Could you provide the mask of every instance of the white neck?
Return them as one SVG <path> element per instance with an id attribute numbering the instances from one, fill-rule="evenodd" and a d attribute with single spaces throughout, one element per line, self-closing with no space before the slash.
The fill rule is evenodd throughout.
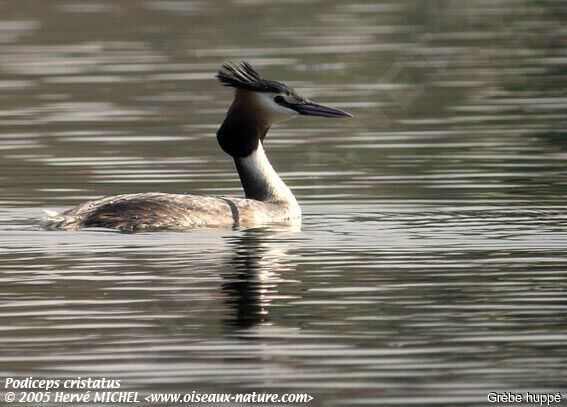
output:
<path id="1" fill-rule="evenodd" d="M 246 198 L 266 202 L 281 202 L 288 203 L 292 205 L 298 205 L 294 195 L 281 179 L 271 165 L 266 155 L 261 142 L 259 142 L 256 150 L 246 157 L 235 157 L 234 159 L 245 193 Z"/>

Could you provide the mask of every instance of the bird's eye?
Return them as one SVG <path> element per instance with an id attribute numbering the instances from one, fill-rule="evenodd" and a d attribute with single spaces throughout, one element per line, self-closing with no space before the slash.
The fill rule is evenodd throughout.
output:
<path id="1" fill-rule="evenodd" d="M 279 95 L 275 97 L 274 100 L 276 103 L 281 104 L 285 102 L 285 99 L 281 96 Z"/>

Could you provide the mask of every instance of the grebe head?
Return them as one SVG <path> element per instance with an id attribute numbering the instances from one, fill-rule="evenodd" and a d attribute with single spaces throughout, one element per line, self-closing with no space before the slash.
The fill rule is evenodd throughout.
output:
<path id="1" fill-rule="evenodd" d="M 289 119 L 299 115 L 327 117 L 352 117 L 349 113 L 336 109 L 313 103 L 291 87 L 283 83 L 262 78 L 248 62 L 243 61 L 239 64 L 229 63 L 224 64 L 216 76 L 222 85 L 236 88 L 236 98 L 243 97 L 251 97 L 246 102 L 253 103 L 260 113 L 267 115 L 272 123 Z"/>
<path id="2" fill-rule="evenodd" d="M 293 88 L 282 83 L 262 78 L 248 62 L 243 61 L 239 65 L 231 62 L 224 64 L 216 76 L 222 85 L 232 87 L 236 90 L 232 104 L 229 109 L 223 123 L 217 133 L 217 140 L 224 151 L 234 157 L 246 157 L 258 149 L 259 144 L 263 141 L 272 124 L 293 118 L 299 115 L 327 117 L 352 117 L 350 114 L 341 110 L 317 104 L 304 97 Z"/>
<path id="3" fill-rule="evenodd" d="M 349 113 L 333 108 L 313 103 L 291 87 L 283 83 L 262 78 L 248 62 L 243 61 L 239 64 L 231 63 L 224 63 L 216 76 L 222 85 L 232 87 L 236 90 L 234 100 L 220 129 L 217 134 L 218 141 L 224 151 L 235 157 L 244 157 L 257 149 L 259 143 L 263 141 L 272 124 L 290 119 L 300 115 L 334 118 L 352 117 Z"/>

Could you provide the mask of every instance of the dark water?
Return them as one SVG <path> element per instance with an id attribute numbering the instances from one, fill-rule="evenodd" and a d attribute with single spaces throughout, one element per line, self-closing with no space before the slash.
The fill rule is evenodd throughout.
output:
<path id="1" fill-rule="evenodd" d="M 567 393 L 567 113 L 567 5 L 561 1 L 433 1 L 375 2 L 217 1 L 23 1 L 0 1 L 0 374 L 6 376 L 120 378 L 124 389 L 142 392 L 247 392 L 310 393 L 314 406 L 401 405 L 486 405 L 489 391 Z M 240 194 L 231 160 L 218 149 L 214 136 L 231 96 L 211 78 L 223 60 L 250 59 L 265 76 L 290 83 L 314 100 L 349 110 L 356 118 L 346 121 L 301 118 L 273 127 L 265 146 L 275 166 L 298 196 L 305 216 L 301 229 L 264 228 L 125 235 L 106 231 L 46 232 L 36 227 L 43 208 L 61 210 L 93 197 L 115 193 L 150 191 Z"/>

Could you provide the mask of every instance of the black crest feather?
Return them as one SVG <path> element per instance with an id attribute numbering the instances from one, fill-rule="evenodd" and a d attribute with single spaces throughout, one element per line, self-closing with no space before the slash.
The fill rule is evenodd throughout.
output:
<path id="1" fill-rule="evenodd" d="M 251 91 L 260 92 L 285 93 L 287 89 L 287 86 L 281 83 L 262 78 L 254 68 L 247 61 L 243 61 L 238 64 L 231 62 L 223 64 L 216 77 L 222 85 Z"/>

